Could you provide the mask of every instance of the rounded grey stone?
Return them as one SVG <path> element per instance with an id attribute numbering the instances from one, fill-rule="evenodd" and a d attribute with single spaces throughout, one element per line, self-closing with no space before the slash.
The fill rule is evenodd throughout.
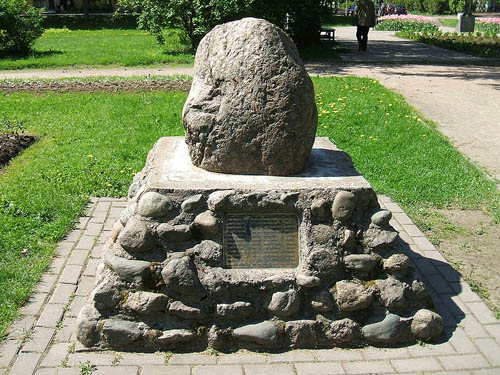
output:
<path id="1" fill-rule="evenodd" d="M 97 285 L 91 293 L 90 296 L 90 300 L 94 302 L 94 306 L 99 310 L 103 310 L 110 309 L 117 307 L 120 302 L 121 298 L 120 293 L 120 289 L 123 285 L 115 278 L 111 277 L 108 273 Z"/>
<path id="2" fill-rule="evenodd" d="M 228 197 L 229 197 L 235 193 L 235 191 L 233 190 L 219 190 L 210 194 L 207 200 L 207 204 L 209 209 L 213 211 L 216 211 L 222 209 L 225 205 Z"/>
<path id="3" fill-rule="evenodd" d="M 392 254 L 389 258 L 385 260 L 383 266 L 385 271 L 392 274 L 403 276 L 405 276 L 412 267 L 411 261 L 410 261 L 409 257 L 403 254 Z"/>
<path id="4" fill-rule="evenodd" d="M 372 271 L 375 267 L 377 263 L 377 258 L 372 255 L 368 254 L 352 254 L 344 257 L 344 262 L 345 266 L 348 270 L 355 271 L 363 272 L 367 273 Z"/>
<path id="5" fill-rule="evenodd" d="M 295 290 L 291 289 L 285 292 L 275 292 L 272 296 L 271 300 L 267 306 L 267 309 L 276 316 L 281 317 L 288 317 L 298 312 L 300 308 L 300 298 L 298 294 Z"/>
<path id="6" fill-rule="evenodd" d="M 167 288 L 180 293 L 188 295 L 194 295 L 201 292 L 201 287 L 196 270 L 195 265 L 191 262 L 190 258 L 186 256 L 186 257 L 170 259 L 162 271 L 161 274 Z"/>
<path id="7" fill-rule="evenodd" d="M 376 250 L 380 249 L 384 249 L 393 246 L 397 238 L 398 234 L 396 231 L 390 230 L 384 230 L 377 227 L 371 227 L 364 233 L 363 237 L 364 243 L 369 247 Z"/>
<path id="8" fill-rule="evenodd" d="M 360 283 L 348 281 L 340 281 L 335 284 L 336 293 L 335 293 L 336 301 L 340 309 L 348 312 L 352 311 L 356 311 L 365 309 L 370 306 L 373 300 L 373 291 Z"/>
<path id="9" fill-rule="evenodd" d="M 132 282 L 136 282 L 141 283 L 150 276 L 151 266 L 151 262 L 136 260 L 131 260 L 116 256 L 107 251 L 104 255 L 104 263 L 109 267 L 115 272 L 117 273 L 119 277 L 125 281 Z"/>
<path id="10" fill-rule="evenodd" d="M 192 196 L 182 202 L 181 206 L 181 210 L 185 212 L 192 212 L 196 210 L 202 204 L 203 200 L 203 196 L 202 194 L 199 194 Z"/>
<path id="11" fill-rule="evenodd" d="M 429 294 L 426 288 L 424 283 L 422 282 L 423 281 L 413 280 L 411 285 L 411 289 L 414 294 L 416 298 L 421 300 L 429 297 Z"/>
<path id="12" fill-rule="evenodd" d="M 124 228 L 120 233 L 118 237 L 118 241 L 121 246 L 126 250 L 130 252 L 146 252 L 152 249 L 154 245 L 154 240 L 150 231 L 146 224 L 140 220 L 136 217 L 131 217 Z"/>
<path id="13" fill-rule="evenodd" d="M 285 333 L 290 343 L 290 348 L 312 348 L 316 346 L 317 337 L 316 333 L 316 329 L 317 323 L 315 320 L 297 320 L 286 322 L 285 327 Z"/>
<path id="14" fill-rule="evenodd" d="M 209 171 L 237 174 L 291 175 L 300 172 L 306 164 L 314 141 L 318 118 L 314 95 L 314 88 L 293 42 L 283 31 L 265 20 L 250 18 L 217 26 L 201 40 L 195 58 L 195 71 L 190 93 L 183 109 L 183 123 L 186 130 L 186 139 L 193 164 Z"/>
<path id="15" fill-rule="evenodd" d="M 136 207 L 137 207 L 137 203 L 133 202 L 135 203 L 129 203 L 126 208 L 122 211 L 120 215 L 120 219 L 119 219 L 123 226 L 126 226 L 127 223 L 130 218 L 134 215 Z"/>
<path id="16" fill-rule="evenodd" d="M 411 330 L 412 334 L 416 337 L 424 340 L 437 337 L 441 334 L 444 326 L 442 317 L 438 314 L 430 310 L 424 309 L 419 309 L 415 314 L 412 321 L 411 326 Z"/>
<path id="17" fill-rule="evenodd" d="M 245 318 L 252 314 L 253 310 L 252 305 L 248 302 L 237 301 L 231 304 L 217 304 L 216 309 L 216 313 L 218 317 L 225 319 L 238 319 Z"/>
<path id="18" fill-rule="evenodd" d="M 189 306 L 179 301 L 175 301 L 169 304 L 168 310 L 171 314 L 184 319 L 199 319 L 203 318 L 203 312 L 198 308 Z"/>
<path id="19" fill-rule="evenodd" d="M 172 203 L 168 197 L 159 193 L 155 192 L 148 192 L 143 194 L 139 201 L 138 206 L 138 213 L 145 217 L 158 217 L 165 216 L 172 208 Z"/>
<path id="20" fill-rule="evenodd" d="M 389 278 L 384 280 L 376 280 L 376 285 L 380 291 L 380 298 L 382 302 L 387 308 L 391 310 L 400 309 L 405 306 L 405 289 L 408 287 L 402 282 L 393 278 Z"/>
<path id="21" fill-rule="evenodd" d="M 166 223 L 162 223 L 157 227 L 156 231 L 160 240 L 166 243 L 173 242 L 173 243 L 180 242 L 188 241 L 192 239 L 192 234 L 189 225 L 171 225 Z"/>
<path id="22" fill-rule="evenodd" d="M 383 320 L 378 322 L 366 325 L 362 329 L 363 335 L 368 342 L 374 343 L 389 344 L 393 344 L 397 342 L 400 335 L 400 331 L 401 321 L 399 316 L 394 314 L 387 314 Z"/>
<path id="23" fill-rule="evenodd" d="M 154 293 L 153 292 L 137 291 L 139 292 L 129 293 L 126 301 L 124 305 L 124 308 L 128 309 L 140 314 L 150 314 L 166 310 L 168 299 L 164 294 Z"/>
<path id="24" fill-rule="evenodd" d="M 210 266 L 222 266 L 223 261 L 223 257 L 222 246 L 214 241 L 208 240 L 204 240 L 199 244 L 192 248 L 192 252 L 198 255 L 201 260 Z"/>
<path id="25" fill-rule="evenodd" d="M 204 236 L 209 237 L 216 235 L 220 229 L 220 225 L 218 219 L 214 216 L 212 212 L 208 210 L 196 216 L 194 220 L 194 226 L 202 232 Z"/>
<path id="26" fill-rule="evenodd" d="M 269 347 L 274 347 L 278 343 L 279 333 L 278 327 L 274 323 L 270 321 L 264 321 L 260 323 L 247 325 L 234 329 L 233 334 L 234 337 L 239 340 L 254 343 L 262 346 Z"/>
<path id="27" fill-rule="evenodd" d="M 343 248 L 347 251 L 351 251 L 352 250 L 356 247 L 356 233 L 353 231 L 349 229 L 345 229 L 344 232 L 341 244 Z"/>
<path id="28" fill-rule="evenodd" d="M 348 318 L 342 319 L 330 322 L 325 329 L 325 335 L 330 344 L 339 345 L 351 345 L 355 344 L 359 342 L 361 337 L 361 328 L 359 324 Z"/>
<path id="29" fill-rule="evenodd" d="M 109 319 L 105 320 L 102 328 L 102 332 L 105 340 L 110 347 L 117 348 L 125 346 L 135 341 L 141 337 L 143 333 L 138 324 L 134 322 L 117 319 Z"/>
<path id="30" fill-rule="evenodd" d="M 101 316 L 97 309 L 90 305 L 91 304 L 86 304 L 80 311 L 77 318 L 77 324 L 76 335 L 78 340 L 84 345 L 88 347 L 94 346 L 98 342 L 99 338 L 97 327 L 97 324 Z"/>
<path id="31" fill-rule="evenodd" d="M 341 191 L 336 194 L 332 207 L 332 213 L 333 217 L 341 221 L 345 221 L 350 219 L 356 207 L 356 199 L 354 194 L 348 191 Z"/>
<path id="32" fill-rule="evenodd" d="M 371 222 L 376 225 L 380 227 L 384 227 L 388 225 L 392 217 L 392 213 L 390 211 L 386 210 L 381 210 L 374 213 L 371 217 Z"/>

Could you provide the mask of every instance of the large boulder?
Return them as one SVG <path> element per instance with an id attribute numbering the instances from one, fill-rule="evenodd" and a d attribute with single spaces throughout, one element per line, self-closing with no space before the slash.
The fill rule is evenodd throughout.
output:
<path id="1" fill-rule="evenodd" d="M 300 172 L 306 164 L 314 141 L 318 118 L 314 97 L 314 88 L 293 42 L 283 31 L 267 21 L 253 18 L 246 18 L 217 26 L 203 38 L 196 53 L 194 75 L 190 93 L 183 110 L 183 123 L 186 130 L 186 139 L 193 165 L 215 172 L 239 174 L 288 175 Z"/>

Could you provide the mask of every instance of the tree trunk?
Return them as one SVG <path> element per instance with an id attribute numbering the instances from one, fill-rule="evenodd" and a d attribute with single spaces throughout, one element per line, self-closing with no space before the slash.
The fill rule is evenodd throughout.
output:
<path id="1" fill-rule="evenodd" d="M 51 10 L 55 10 L 55 1 L 53 0 L 49 0 L 48 3 L 48 9 Z"/>
<path id="2" fill-rule="evenodd" d="M 89 17 L 89 13 L 88 0 L 83 0 L 83 4 L 84 20 L 85 24 L 89 23 L 88 22 Z"/>

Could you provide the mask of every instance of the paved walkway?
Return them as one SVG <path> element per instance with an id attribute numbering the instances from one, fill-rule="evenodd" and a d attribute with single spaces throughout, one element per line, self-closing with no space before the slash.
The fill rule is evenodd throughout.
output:
<path id="1" fill-rule="evenodd" d="M 8 339 L 0 349 L 0 375 L 69 375 L 86 374 L 153 375 L 166 374 L 189 375 L 307 375 L 336 374 L 406 374 L 411 375 L 437 374 L 473 375 L 500 374 L 500 323 L 485 304 L 424 236 L 397 204 L 382 196 L 381 205 L 393 212 L 392 226 L 400 232 L 402 250 L 409 256 L 432 294 L 437 310 L 445 320 L 445 333 L 438 343 L 386 349 L 367 347 L 360 349 L 295 350 L 278 354 L 264 354 L 242 351 L 231 354 L 212 355 L 207 352 L 183 354 L 159 353 L 143 354 L 108 351 L 97 352 L 85 350 L 76 340 L 74 334 L 76 317 L 94 284 L 96 269 L 103 250 L 103 244 L 108 237 L 113 224 L 127 203 L 123 200 L 107 198 L 93 199 L 86 217 L 81 218 L 77 229 L 71 232 L 57 249 L 57 255 L 48 272 L 44 275 L 31 300 L 22 310 L 23 318 L 15 323 Z M 81 369 L 95 367 L 95 372 L 85 372 Z"/>

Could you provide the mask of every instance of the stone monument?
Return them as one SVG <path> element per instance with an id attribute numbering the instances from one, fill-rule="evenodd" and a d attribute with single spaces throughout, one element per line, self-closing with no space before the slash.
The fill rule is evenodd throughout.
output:
<path id="1" fill-rule="evenodd" d="M 360 345 L 364 343 L 390 345 L 438 336 L 444 326 L 441 317 L 430 310 L 432 302 L 422 282 L 418 280 L 408 257 L 398 251 L 397 232 L 390 226 L 391 212 L 381 209 L 371 186 L 354 168 L 348 156 L 325 138 L 314 139 L 317 119 L 313 88 L 293 43 L 281 30 L 264 20 L 245 19 L 218 26 L 203 39 L 196 55 L 193 85 L 183 111 L 186 136 L 161 138 L 150 152 L 143 170 L 136 175 L 129 191 L 128 204 L 114 227 L 96 276 L 96 285 L 78 318 L 77 337 L 86 346 L 124 350 L 199 350 L 211 347 L 221 351 L 242 348 L 270 350 Z"/>

